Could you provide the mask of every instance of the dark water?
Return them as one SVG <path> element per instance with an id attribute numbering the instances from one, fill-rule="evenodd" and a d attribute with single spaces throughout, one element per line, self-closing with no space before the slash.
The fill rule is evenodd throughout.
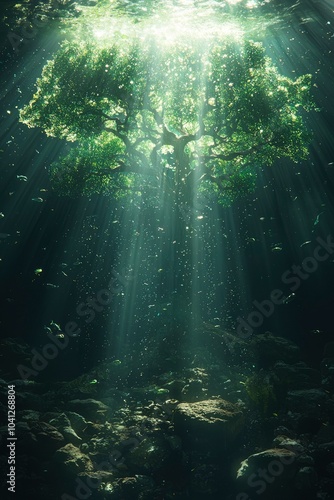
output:
<path id="1" fill-rule="evenodd" d="M 313 75 L 313 97 L 319 111 L 311 111 L 305 118 L 312 137 L 308 158 L 297 163 L 282 158 L 260 172 L 254 192 L 235 201 L 228 207 L 207 203 L 198 214 L 192 301 L 184 301 L 176 284 L 172 226 L 159 204 L 149 204 L 143 199 L 131 202 L 98 195 L 73 199 L 60 196 L 51 189 L 49 166 L 71 147 L 63 140 L 47 137 L 38 129 L 29 129 L 19 121 L 18 112 L 33 97 L 35 82 L 47 60 L 51 59 L 68 33 L 62 33 L 62 22 L 50 15 L 48 21 L 14 51 L 8 36 L 3 41 L 1 69 L 0 194 L 0 338 L 15 338 L 40 351 L 45 347 L 47 330 L 63 332 L 71 321 L 77 333 L 36 378 L 47 383 L 70 380 L 97 368 L 101 361 L 122 363 L 125 385 L 146 387 L 164 373 L 196 367 L 201 354 L 191 357 L 192 348 L 217 350 L 214 342 L 210 346 L 210 328 L 237 336 L 238 325 L 248 323 L 249 340 L 268 331 L 295 343 L 300 349 L 302 361 L 310 368 L 320 370 L 325 345 L 333 341 L 334 273 L 334 252 L 330 244 L 333 238 L 334 202 L 333 90 L 334 8 L 331 1 L 308 1 L 304 2 L 197 2 L 209 16 L 236 15 L 248 26 L 255 22 L 254 38 L 261 40 L 269 56 L 282 74 L 293 79 L 308 72 Z M 196 487 L 186 482 L 192 464 L 183 463 L 182 480 L 171 466 L 169 471 L 157 469 L 151 475 L 160 486 L 160 492 L 141 497 L 139 493 L 117 493 L 113 496 L 102 495 L 95 498 L 172 498 L 175 489 L 175 498 L 237 498 L 229 479 L 221 486 L 195 493 Z M 126 15 L 140 26 L 159 10 L 160 2 L 120 2 L 112 2 L 116 19 Z M 236 445 L 245 452 L 232 457 L 234 461 L 270 447 L 269 438 L 262 438 L 258 428 L 250 437 L 246 431 Z M 269 300 L 274 289 L 280 289 L 286 298 L 283 304 L 273 305 Z M 238 373 L 250 362 L 245 348 L 237 357 Z M 171 2 L 170 12 L 173 5 L 181 9 L 178 15 L 186 15 L 189 2 Z M 220 374 L 234 373 L 222 354 Z M 271 365 L 263 353 L 256 370 L 270 369 Z M 214 379 L 208 395 L 220 395 L 218 379 Z M 2 16 L 14 16 L 14 6 L 2 7 Z M 314 259 L 320 243 L 327 258 Z M 309 498 L 332 498 L 312 490 Z M 207 357 L 197 367 L 209 370 L 210 361 Z M 189 317 L 193 327 L 184 329 L 183 318 Z M 332 413 L 320 425 L 333 425 Z M 316 473 L 322 477 L 324 464 L 321 460 Z M 12 31 L 8 21 L 3 25 L 9 35 Z M 192 457 L 195 469 L 202 459 Z M 142 398 L 124 390 L 133 400 Z M 143 473 L 133 465 L 132 474 Z M 334 385 L 324 386 L 330 395 Z M 276 425 L 288 425 L 283 417 Z M 79 389 L 72 399 L 83 396 Z M 164 490 L 161 484 L 175 485 Z M 209 326 L 205 334 L 201 322 Z M 206 399 L 196 394 L 194 401 Z M 307 433 L 314 429 L 305 424 Z M 108 285 L 112 292 L 106 295 Z"/>

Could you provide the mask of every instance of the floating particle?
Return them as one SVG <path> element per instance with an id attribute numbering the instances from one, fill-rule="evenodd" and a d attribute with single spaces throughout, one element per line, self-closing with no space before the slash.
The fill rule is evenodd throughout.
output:
<path id="1" fill-rule="evenodd" d="M 283 299 L 283 304 L 287 304 L 291 302 L 291 301 L 295 299 L 296 295 L 295 293 L 291 293 L 291 294 Z"/>

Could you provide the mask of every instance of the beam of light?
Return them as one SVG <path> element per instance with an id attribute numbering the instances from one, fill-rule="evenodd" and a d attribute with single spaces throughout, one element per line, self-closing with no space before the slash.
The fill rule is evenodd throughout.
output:
<path id="1" fill-rule="evenodd" d="M 83 340 L 89 353 L 89 342 L 96 343 L 102 338 L 117 339 L 117 348 L 120 353 L 133 348 L 132 341 L 139 334 L 149 347 L 149 337 L 155 330 L 154 322 L 161 319 L 162 332 L 171 308 L 169 299 L 164 305 L 159 304 L 158 288 L 169 283 L 175 263 L 165 261 L 166 249 L 175 245 L 170 237 L 175 223 L 166 210 L 166 178 L 161 180 L 161 206 L 151 213 L 151 220 L 142 204 L 127 204 L 123 217 L 115 217 L 115 210 L 100 200 L 78 202 L 75 212 L 62 212 L 67 223 L 60 252 L 58 239 L 53 239 L 45 253 L 50 255 L 42 262 L 34 259 L 48 233 L 41 235 L 38 225 L 44 217 L 52 217 L 52 210 L 63 203 L 62 199 L 38 210 L 38 204 L 26 205 L 38 190 L 44 187 L 45 177 L 32 177 L 37 170 L 47 168 L 46 157 L 53 157 L 53 146 L 43 145 L 44 162 L 33 162 L 24 148 L 17 152 L 25 156 L 26 170 L 22 159 L 15 166 L 14 174 L 23 174 L 33 181 L 34 185 L 29 182 L 24 193 L 22 188 L 0 205 L 0 212 L 18 214 L 13 229 L 25 228 L 25 247 L 30 246 L 30 253 L 26 255 L 26 268 L 38 285 L 46 282 L 43 273 L 39 281 L 33 274 L 35 268 L 49 269 L 47 280 L 60 285 L 59 289 L 49 289 L 40 312 L 40 321 L 46 322 L 52 319 L 60 323 L 70 297 L 75 306 L 66 311 L 68 320 L 77 320 L 76 306 L 108 283 L 113 271 L 131 273 L 127 290 L 115 293 L 113 309 L 118 309 L 114 317 L 101 321 L 107 309 L 87 325 L 82 317 L 84 335 L 89 331 L 89 336 Z M 277 285 L 269 280 L 274 265 L 278 277 L 293 261 L 289 255 L 293 254 L 295 262 L 302 258 L 308 246 L 300 246 L 310 239 L 327 218 L 333 218 L 333 211 L 324 193 L 323 178 L 314 167 L 307 174 L 305 164 L 301 169 L 300 181 L 287 192 L 285 184 L 292 180 L 285 170 L 275 176 L 275 184 L 261 193 L 261 200 L 250 197 L 248 205 L 235 206 L 224 212 L 225 220 L 218 213 L 204 214 L 198 206 L 190 215 L 190 223 L 198 233 L 192 238 L 194 259 L 192 284 L 194 299 L 190 306 L 193 312 L 194 323 L 198 295 L 206 297 L 208 316 L 221 324 L 225 321 L 232 325 L 234 319 L 227 316 L 240 307 L 240 314 L 251 312 L 253 300 L 265 298 L 265 292 L 258 290 L 264 281 L 268 291 Z M 212 19 L 213 9 L 193 11 L 193 1 L 179 3 L 179 9 L 164 17 L 157 12 L 152 18 L 136 21 L 129 18 L 109 16 L 107 20 L 95 20 L 93 32 L 96 38 L 106 43 L 115 38 L 126 40 L 130 33 L 146 41 L 150 36 L 166 46 L 193 37 L 199 40 L 215 39 L 216 34 L 240 37 L 244 33 L 245 25 L 229 18 L 222 22 Z M 304 41 L 307 36 L 299 29 L 295 32 L 296 42 L 282 32 L 275 32 L 266 44 L 284 72 L 301 74 L 317 67 L 314 61 L 319 60 L 320 77 L 326 62 L 318 58 L 318 53 L 310 41 L 305 49 Z M 113 223 L 123 227 L 115 239 L 119 249 L 117 255 L 110 255 Z M 318 132 L 327 148 L 332 138 L 329 129 L 319 119 Z M 27 57 L 21 70 L 23 79 L 34 67 L 33 58 Z M 328 156 L 318 150 L 316 164 L 324 164 L 329 160 Z M 59 266 L 62 260 L 69 266 L 68 277 L 62 275 Z M 29 147 L 39 147 L 39 139 L 37 134 L 29 136 L 31 140 Z M 272 252 L 273 245 L 280 243 L 283 237 L 282 251 Z M 249 1 L 247 5 L 250 12 L 256 9 L 255 2 Z M 325 213 L 315 227 L 316 216 L 324 209 Z M 73 300 L 71 287 L 81 288 Z M 83 222 L 92 215 L 96 216 L 97 222 Z M 231 0 L 228 5 L 235 8 L 239 2 Z M 219 268 L 219 280 L 211 278 Z M 18 131 L 14 125 L 11 134 L 16 137 Z M 9 257 L 5 265 L 15 266 Z M 15 103 L 10 100 L 8 108 L 12 110 Z M 332 35 L 328 24 L 328 41 Z M 254 275 L 256 265 L 260 277 Z M 272 213 L 265 212 L 272 207 Z"/>

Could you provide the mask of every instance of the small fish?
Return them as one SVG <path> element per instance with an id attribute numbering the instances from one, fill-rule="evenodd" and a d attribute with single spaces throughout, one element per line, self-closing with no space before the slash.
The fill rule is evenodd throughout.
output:
<path id="1" fill-rule="evenodd" d="M 0 219 L 5 217 L 5 216 L 1 211 L 0 214 Z"/>
<path id="2" fill-rule="evenodd" d="M 303 242 L 300 246 L 300 248 L 312 242 L 310 241 L 312 240 L 310 240 Z"/>
<path id="3" fill-rule="evenodd" d="M 314 226 L 318 224 L 320 220 L 320 216 L 325 212 L 320 212 L 317 216 L 313 224 Z"/>
<path id="4" fill-rule="evenodd" d="M 30 199 L 35 202 L 42 203 L 43 203 L 44 199 L 43 201 L 43 198 L 39 197 L 35 198 Z"/>
<path id="5" fill-rule="evenodd" d="M 46 283 L 46 287 L 47 286 L 51 288 L 59 288 L 59 285 L 57 285 L 50 283 Z"/>
<path id="6" fill-rule="evenodd" d="M 23 175 L 17 175 L 16 178 L 21 181 L 27 182 L 28 180 L 27 176 Z"/>
<path id="7" fill-rule="evenodd" d="M 60 325 L 56 323 L 52 320 L 51 319 L 50 326 L 53 331 L 57 331 L 61 332 L 62 331 Z"/>
<path id="8" fill-rule="evenodd" d="M 9 235 L 11 234 L 6 233 L 0 233 L 0 239 L 5 239 L 11 236 Z"/>
<path id="9" fill-rule="evenodd" d="M 265 217 L 259 217 L 261 218 L 258 220 L 263 221 L 265 220 Z"/>
<path id="10" fill-rule="evenodd" d="M 282 247 L 278 246 L 274 246 L 271 250 L 273 252 L 277 252 L 282 251 Z"/>
<path id="11" fill-rule="evenodd" d="M 291 293 L 291 294 L 283 299 L 283 304 L 287 304 L 291 302 L 291 301 L 295 299 L 296 295 L 295 293 Z"/>
<path id="12" fill-rule="evenodd" d="M 205 217 L 202 215 L 201 215 L 197 216 L 198 221 L 199 220 L 201 220 Z"/>
<path id="13" fill-rule="evenodd" d="M 40 268 L 36 268 L 38 269 L 35 269 L 34 273 L 36 274 L 34 275 L 40 275 L 43 271 L 44 270 Z"/>
<path id="14" fill-rule="evenodd" d="M 119 360 L 117 359 L 113 361 L 112 360 L 111 365 L 117 366 L 121 365 L 122 362 Z"/>

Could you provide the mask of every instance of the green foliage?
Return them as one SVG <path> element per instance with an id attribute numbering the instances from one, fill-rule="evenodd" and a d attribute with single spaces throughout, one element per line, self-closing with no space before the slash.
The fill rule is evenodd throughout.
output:
<path id="1" fill-rule="evenodd" d="M 194 178 L 199 193 L 214 193 L 221 203 L 230 204 L 237 195 L 246 193 L 254 188 L 258 169 L 272 164 L 279 158 L 285 157 L 295 161 L 306 157 L 309 138 L 304 122 L 303 112 L 314 108 L 310 95 L 311 75 L 304 75 L 294 81 L 280 74 L 270 59 L 266 58 L 262 44 L 250 41 L 240 44 L 220 40 L 210 44 L 176 43 L 168 47 L 123 40 L 121 44 L 99 44 L 93 41 L 65 43 L 53 60 L 47 63 L 37 84 L 37 91 L 30 103 L 21 110 L 21 121 L 32 127 L 40 127 L 49 135 L 78 143 L 78 147 L 51 169 L 55 187 L 65 194 L 111 193 L 114 197 L 140 190 L 140 184 L 146 184 L 148 178 L 155 186 L 158 179 L 168 175 L 174 193 L 183 192 L 183 201 L 189 202 Z"/>
<path id="2" fill-rule="evenodd" d="M 245 387 L 248 395 L 251 400 L 255 405 L 260 412 L 265 415 L 272 410 L 276 402 L 276 397 L 273 384 L 271 382 L 268 374 L 264 374 L 261 370 L 260 372 L 253 375 L 247 378 L 245 382 Z"/>

